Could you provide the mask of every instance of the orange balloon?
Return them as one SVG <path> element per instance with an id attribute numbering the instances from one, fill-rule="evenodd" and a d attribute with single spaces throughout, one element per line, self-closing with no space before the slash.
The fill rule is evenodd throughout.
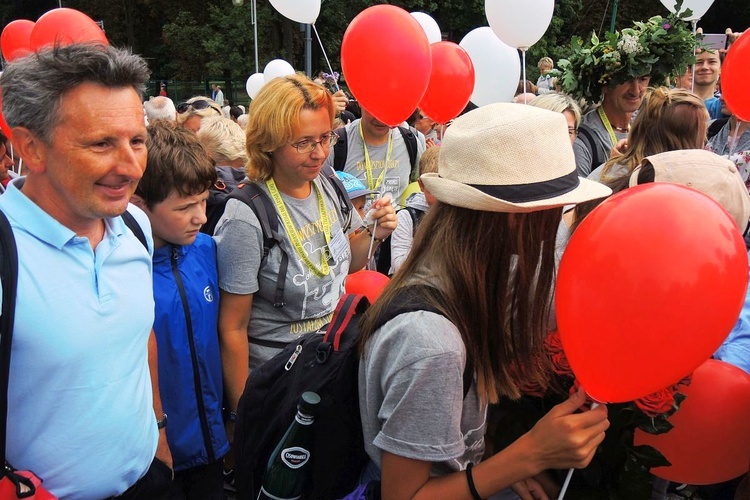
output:
<path id="1" fill-rule="evenodd" d="M 49 11 L 42 15 L 36 23 L 30 35 L 30 44 L 32 49 L 37 51 L 43 48 L 55 45 L 65 46 L 75 43 L 100 43 L 108 46 L 108 41 L 102 29 L 87 15 L 74 9 L 64 8 L 57 8 Z"/>
<path id="2" fill-rule="evenodd" d="M 406 11 L 392 5 L 376 5 L 366 9 L 356 16 L 349 25 L 342 40 L 341 51 L 341 62 L 347 85 L 361 106 L 382 122 L 392 127 L 399 125 L 414 112 L 426 91 L 431 71 L 431 59 L 429 42 L 423 29 L 417 20 Z"/>
<path id="3" fill-rule="evenodd" d="M 385 288 L 389 281 L 388 277 L 376 271 L 368 270 L 363 270 L 349 275 L 346 279 L 345 286 L 345 293 L 365 295 L 371 304 L 375 302 Z"/>
<path id="4" fill-rule="evenodd" d="M 592 398 L 601 402 L 627 402 L 643 397 L 676 383 L 699 366 L 716 351 L 733 327 L 744 303 L 747 281 L 748 260 L 743 239 L 733 219 L 717 202 L 700 192 L 684 186 L 666 183 L 653 183 L 630 188 L 611 197 L 586 217 L 571 238 L 561 261 L 556 290 L 556 304 L 558 324 L 566 355 L 577 378 Z"/>
<path id="5" fill-rule="evenodd" d="M 667 420 L 675 427 L 665 434 L 653 435 L 636 429 L 634 444 L 639 445 L 650 445 L 659 450 L 672 465 L 668 467 L 653 468 L 651 472 L 658 477 L 679 483 L 699 485 L 719 483 L 733 479 L 747 473 L 750 460 L 750 375 L 739 368 L 719 360 L 709 359 L 694 372 L 690 386 L 680 386 L 680 391 L 687 396 L 678 410 Z"/>
<path id="6" fill-rule="evenodd" d="M 8 61 L 27 55 L 32 52 L 30 44 L 30 36 L 35 23 L 28 20 L 16 20 L 7 24 L 0 35 L 0 47 L 3 57 Z"/>

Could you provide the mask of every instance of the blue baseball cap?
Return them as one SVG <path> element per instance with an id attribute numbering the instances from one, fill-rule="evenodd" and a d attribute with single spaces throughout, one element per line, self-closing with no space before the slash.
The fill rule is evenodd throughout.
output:
<path id="1" fill-rule="evenodd" d="M 377 193 L 377 191 L 372 190 L 368 190 L 361 180 L 348 173 L 341 171 L 335 171 L 336 174 L 342 182 L 346 190 L 350 200 L 363 196 Z"/>

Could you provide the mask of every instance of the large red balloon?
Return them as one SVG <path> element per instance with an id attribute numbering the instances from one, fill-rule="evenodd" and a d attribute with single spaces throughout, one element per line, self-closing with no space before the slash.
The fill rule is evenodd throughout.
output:
<path id="1" fill-rule="evenodd" d="M 665 434 L 653 435 L 636 430 L 635 445 L 648 444 L 659 450 L 672 465 L 651 469 L 652 473 L 661 478 L 681 483 L 701 485 L 728 481 L 748 472 L 750 460 L 750 375 L 735 366 L 721 361 L 709 359 L 695 371 L 690 386 L 680 386 L 680 391 L 687 396 L 677 412 L 667 419 L 675 427 Z"/>
<path id="2" fill-rule="evenodd" d="M 706 360 L 721 344 L 735 324 L 744 301 L 747 284 L 748 262 L 743 239 L 733 219 L 717 202 L 700 192 L 680 185 L 665 183 L 654 183 L 629 188 L 605 201 L 585 218 L 571 238 L 561 262 L 556 291 L 556 305 L 558 324 L 565 351 L 575 375 L 591 397 L 599 402 L 625 402 L 640 398 L 676 383 Z"/>
<path id="3" fill-rule="evenodd" d="M 0 35 L 0 47 L 3 56 L 7 61 L 11 61 L 17 58 L 22 57 L 32 52 L 30 44 L 30 36 L 35 23 L 28 20 L 16 20 L 7 24 Z"/>
<path id="4" fill-rule="evenodd" d="M 431 62 L 429 42 L 423 29 L 415 18 L 403 9 L 390 5 L 376 5 L 363 11 L 352 20 L 343 37 L 341 49 L 341 64 L 347 85 L 361 106 L 382 122 L 394 128 L 409 117 L 417 107 L 426 91 L 430 76 Z"/>
<path id="5" fill-rule="evenodd" d="M 87 15 L 77 10 L 66 8 L 59 8 L 48 11 L 39 18 L 31 32 L 30 41 L 32 50 L 37 50 L 57 44 L 63 46 L 75 43 L 99 43 L 108 45 L 107 39 L 101 28 Z"/>
<path id="6" fill-rule="evenodd" d="M 368 270 L 364 270 L 353 273 L 347 276 L 345 284 L 345 289 L 347 293 L 365 295 L 371 304 L 378 298 L 389 281 L 388 277 L 376 271 Z"/>
<path id="7" fill-rule="evenodd" d="M 475 77 L 473 64 L 467 52 L 456 43 L 443 41 L 431 44 L 432 70 L 427 90 L 420 104 L 421 110 L 434 121 L 444 124 L 458 116 L 468 103 L 474 89 Z"/>
<path id="8" fill-rule="evenodd" d="M 750 30 L 746 30 L 732 45 L 726 55 L 721 72 L 721 87 L 723 99 L 730 110 L 737 118 L 743 121 L 750 121 L 750 94 L 747 90 L 747 83 L 750 79 Z"/>

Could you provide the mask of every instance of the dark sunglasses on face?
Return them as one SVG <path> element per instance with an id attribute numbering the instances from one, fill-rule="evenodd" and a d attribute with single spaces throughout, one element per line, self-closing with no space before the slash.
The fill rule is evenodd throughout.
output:
<path id="1" fill-rule="evenodd" d="M 189 103 L 185 102 L 178 104 L 176 108 L 178 114 L 182 114 L 188 111 L 189 108 L 191 107 L 196 110 L 201 110 L 206 109 L 210 107 L 219 113 L 220 113 L 217 109 L 210 104 L 207 100 L 200 99 Z"/>

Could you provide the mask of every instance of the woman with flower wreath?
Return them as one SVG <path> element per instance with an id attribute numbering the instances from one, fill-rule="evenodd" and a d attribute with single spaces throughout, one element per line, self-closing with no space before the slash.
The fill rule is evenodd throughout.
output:
<path id="1" fill-rule="evenodd" d="M 554 276 L 554 237 L 562 206 L 608 195 L 608 188 L 577 176 L 565 118 L 559 113 L 528 106 L 493 103 L 456 118 L 442 145 L 436 173 L 425 174 L 420 178 L 438 202 L 422 220 L 409 257 L 364 318 L 362 325 L 359 395 L 365 447 L 371 461 L 363 477 L 381 481 L 382 499 L 428 498 L 483 499 L 511 486 L 524 498 L 548 498 L 530 478 L 549 468 L 584 467 L 592 458 L 608 426 L 606 407 L 576 414 L 586 397 L 581 390 L 548 412 L 535 427 L 506 448 L 483 461 L 487 407 L 502 396 L 519 397 L 521 385 L 530 380 L 544 381 L 550 372 L 543 349 Z M 384 311 L 405 306 L 407 311 L 380 325 L 378 319 Z"/>

